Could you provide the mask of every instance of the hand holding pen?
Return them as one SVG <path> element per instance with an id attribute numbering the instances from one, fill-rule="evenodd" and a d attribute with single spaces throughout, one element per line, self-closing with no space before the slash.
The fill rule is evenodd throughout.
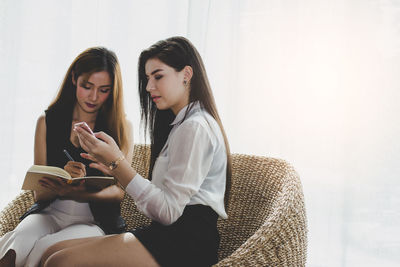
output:
<path id="1" fill-rule="evenodd" d="M 68 152 L 65 148 L 63 151 L 66 156 L 69 160 L 65 166 L 64 165 L 64 170 L 66 170 L 73 178 L 78 177 L 82 177 L 86 176 L 86 167 L 83 163 L 79 162 L 76 162 Z"/>

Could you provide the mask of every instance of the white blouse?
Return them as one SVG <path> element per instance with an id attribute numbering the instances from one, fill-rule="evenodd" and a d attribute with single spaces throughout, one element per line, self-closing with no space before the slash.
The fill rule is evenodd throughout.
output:
<path id="1" fill-rule="evenodd" d="M 172 224 L 181 216 L 186 205 L 202 204 L 207 205 L 214 209 L 220 217 L 227 218 L 224 206 L 224 197 L 226 181 L 227 156 L 223 136 L 219 126 L 213 117 L 200 107 L 200 103 L 195 103 L 183 122 L 181 123 L 189 106 L 184 107 L 177 115 L 172 123 L 173 127 L 163 148 L 154 164 L 152 182 L 137 174 L 126 187 L 126 191 L 134 200 L 138 208 L 148 217 L 165 225 Z"/>

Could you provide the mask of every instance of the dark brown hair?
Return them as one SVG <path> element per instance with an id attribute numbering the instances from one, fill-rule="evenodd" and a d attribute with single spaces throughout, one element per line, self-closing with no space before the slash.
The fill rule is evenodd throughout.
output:
<path id="1" fill-rule="evenodd" d="M 151 147 L 150 172 L 149 176 L 151 180 L 152 169 L 159 154 L 166 141 L 171 130 L 170 124 L 173 120 L 175 116 L 171 110 L 158 110 L 151 98 L 150 94 L 146 91 L 147 81 L 145 70 L 145 64 L 149 59 L 156 58 L 165 64 L 173 68 L 178 72 L 182 70 L 185 66 L 190 66 L 193 71 L 193 75 L 190 81 L 190 86 L 189 103 L 199 102 L 201 106 L 216 120 L 222 132 L 224 139 L 227 156 L 227 164 L 225 202 L 225 206 L 227 206 L 231 181 L 231 161 L 229 145 L 222 123 L 217 110 L 215 102 L 205 69 L 201 58 L 197 50 L 189 40 L 183 37 L 172 37 L 158 42 L 142 52 L 139 58 L 138 68 L 139 93 L 141 105 L 141 115 L 145 130 L 150 133 Z M 194 106 L 190 104 L 185 114 Z"/>

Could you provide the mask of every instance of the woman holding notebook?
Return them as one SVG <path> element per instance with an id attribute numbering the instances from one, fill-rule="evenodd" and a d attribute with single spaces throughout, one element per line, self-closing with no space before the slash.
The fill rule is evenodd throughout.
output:
<path id="1" fill-rule="evenodd" d="M 228 196 L 230 181 L 230 155 L 228 143 L 217 110 L 201 57 L 190 41 L 182 37 L 173 37 L 157 43 L 141 53 L 139 60 L 139 92 L 141 103 L 142 117 L 149 131 L 151 142 L 150 179 L 145 179 L 131 167 L 131 162 L 124 157 L 113 137 L 103 132 L 96 132 L 94 136 L 79 128 L 77 130 L 83 149 L 89 153 L 83 157 L 95 161 L 89 165 L 103 171 L 112 168 L 112 173 L 134 200 L 139 210 L 152 220 L 151 225 L 121 234 L 64 241 L 54 245 L 45 252 L 42 262 L 44 266 L 208 266 L 217 262 L 217 252 L 219 244 L 219 236 L 217 228 L 217 217 L 227 218 L 224 202 Z"/>
<path id="2" fill-rule="evenodd" d="M 128 159 L 132 158 L 133 148 L 132 125 L 126 120 L 123 105 L 123 97 L 121 73 L 116 55 L 111 51 L 101 47 L 94 47 L 84 51 L 75 59 L 69 68 L 56 98 L 43 115 L 38 119 L 35 133 L 34 156 L 34 165 L 56 166 L 64 169 L 73 177 L 104 175 L 111 176 L 109 170 L 100 171 L 90 167 L 90 160 L 81 157 L 82 150 L 74 125 L 80 123 L 76 127 L 96 132 L 101 131 L 105 132 L 113 138 L 124 156 Z M 106 234 L 123 232 L 125 224 L 120 214 L 120 203 L 124 195 L 123 190 L 117 185 L 112 185 L 100 191 L 89 191 L 83 182 L 71 185 L 61 180 L 56 181 L 43 177 L 39 182 L 47 191 L 34 191 L 34 197 L 36 202 L 28 212 L 21 217 L 22 221 L 15 229 L 0 238 L 0 266 L 37 266 L 45 250 L 54 243 L 68 239 L 99 236 Z"/>

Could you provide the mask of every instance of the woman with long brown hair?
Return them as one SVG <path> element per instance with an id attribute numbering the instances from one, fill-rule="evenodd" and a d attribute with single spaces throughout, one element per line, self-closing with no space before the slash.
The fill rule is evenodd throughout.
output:
<path id="1" fill-rule="evenodd" d="M 150 135 L 151 143 L 150 175 L 148 180 L 139 175 L 124 157 L 112 137 L 101 132 L 93 136 L 81 129 L 77 129 L 82 147 L 89 153 L 84 156 L 94 161 L 91 166 L 100 170 L 112 169 L 112 173 L 134 200 L 139 210 L 153 220 L 149 226 L 118 235 L 63 241 L 49 248 L 42 259 L 43 266 L 209 266 L 217 262 L 217 252 L 219 244 L 219 234 L 217 228 L 217 217 L 227 218 L 224 202 L 228 197 L 230 181 L 230 154 L 228 144 L 200 55 L 190 41 L 182 37 L 174 37 L 159 42 L 142 52 L 139 59 L 139 93 L 141 102 L 142 118 Z"/>
<path id="2" fill-rule="evenodd" d="M 34 164 L 39 165 L 57 166 L 65 169 L 73 177 L 100 175 L 111 175 L 107 170 L 100 171 L 89 166 L 90 160 L 81 157 L 82 149 L 74 127 L 76 123 L 83 123 L 94 131 L 102 131 L 108 133 L 114 140 L 126 158 L 131 158 L 133 153 L 132 125 L 126 120 L 123 104 L 122 80 L 118 61 L 114 52 L 102 47 L 94 47 L 86 50 L 76 57 L 69 68 L 57 96 L 37 122 L 34 149 Z M 62 181 L 56 181 L 43 177 L 40 181 L 41 185 L 49 190 L 34 192 L 35 203 L 30 210 L 21 217 L 22 221 L 14 230 L 8 233 L 0 239 L 0 266 L 37 266 L 45 250 L 51 245 L 63 240 L 86 237 L 99 236 L 106 234 L 123 232 L 125 224 L 120 214 L 120 203 L 124 195 L 123 190 L 117 185 L 112 185 L 100 191 L 87 188 L 83 182 L 76 185 L 70 185 Z M 64 150 L 68 151 L 71 160 L 66 157 Z"/>

